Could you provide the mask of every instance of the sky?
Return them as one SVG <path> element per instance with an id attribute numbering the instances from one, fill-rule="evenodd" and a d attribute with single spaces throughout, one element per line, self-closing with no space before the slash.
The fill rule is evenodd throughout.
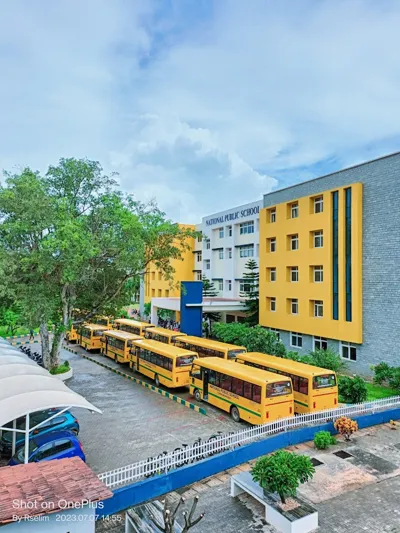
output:
<path id="1" fill-rule="evenodd" d="M 27 166 L 43 172 L 62 157 L 84 157 L 100 161 L 106 172 L 118 171 L 121 188 L 143 201 L 154 199 L 173 221 L 198 223 L 203 216 L 261 199 L 264 193 L 400 150 L 400 2 L 385 0 L 129 0 L 3 0 L 0 5 L 0 168 L 15 172 Z"/>

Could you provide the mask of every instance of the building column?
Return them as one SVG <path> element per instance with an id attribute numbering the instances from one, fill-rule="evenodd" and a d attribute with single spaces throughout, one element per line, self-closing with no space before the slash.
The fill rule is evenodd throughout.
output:
<path id="1" fill-rule="evenodd" d="M 153 304 L 153 300 L 151 300 L 151 310 L 150 319 L 150 323 L 156 326 L 157 326 L 158 322 L 158 308 L 157 306 Z"/>
<path id="2" fill-rule="evenodd" d="M 140 290 L 139 307 L 140 315 L 143 316 L 144 314 L 144 306 L 145 290 L 145 286 L 143 277 L 141 277 L 140 282 Z"/>

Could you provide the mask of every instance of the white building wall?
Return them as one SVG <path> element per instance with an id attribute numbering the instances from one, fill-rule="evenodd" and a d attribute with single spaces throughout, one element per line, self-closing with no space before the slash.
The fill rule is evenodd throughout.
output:
<path id="1" fill-rule="evenodd" d="M 263 205 L 262 200 L 254 202 L 204 217 L 201 224 L 196 227 L 204 235 L 202 243 L 196 243 L 195 251 L 202 249 L 202 273 L 208 278 L 214 281 L 214 286 L 218 289 L 220 279 L 222 279 L 222 289 L 217 295 L 226 298 L 238 298 L 240 291 L 240 280 L 245 270 L 245 265 L 250 256 L 241 257 L 241 247 L 249 245 L 253 247 L 253 257 L 258 263 L 259 243 L 259 212 Z M 241 224 L 253 221 L 253 232 L 241 231 Z M 210 239 L 210 248 L 207 250 L 207 239 Z M 223 252 L 223 259 L 220 259 L 220 248 Z M 210 269 L 206 269 L 209 260 Z M 224 231 L 222 237 L 219 229 Z"/>

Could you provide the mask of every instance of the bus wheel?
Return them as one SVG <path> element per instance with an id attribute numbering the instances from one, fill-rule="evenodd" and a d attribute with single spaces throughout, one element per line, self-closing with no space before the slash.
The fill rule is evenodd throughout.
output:
<path id="1" fill-rule="evenodd" d="M 201 394 L 199 390 L 197 389 L 195 389 L 194 394 L 195 400 L 199 402 L 201 401 Z"/>
<path id="2" fill-rule="evenodd" d="M 238 408 L 235 406 L 234 405 L 231 409 L 231 415 L 233 419 L 235 422 L 239 422 L 240 420 L 240 414 Z"/>
<path id="3" fill-rule="evenodd" d="M 158 377 L 157 373 L 154 378 L 155 384 L 159 389 L 160 386 L 159 375 Z"/>

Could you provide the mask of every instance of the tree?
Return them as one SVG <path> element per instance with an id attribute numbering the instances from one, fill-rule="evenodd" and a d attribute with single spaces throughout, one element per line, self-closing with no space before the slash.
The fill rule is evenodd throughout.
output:
<path id="1" fill-rule="evenodd" d="M 328 348 L 327 350 L 319 349 L 309 353 L 309 356 L 305 356 L 306 360 L 304 362 L 323 368 L 331 370 L 335 372 L 339 372 L 343 371 L 347 367 L 346 363 L 340 356 L 340 355 L 333 350 Z M 310 361 L 307 360 L 310 358 Z"/>
<path id="2" fill-rule="evenodd" d="M 278 493 L 281 499 L 282 503 L 286 503 L 286 497 L 295 496 L 298 486 L 311 479 L 315 471 L 315 469 L 309 457 L 298 455 L 282 450 L 271 455 L 265 456 L 257 460 L 251 471 L 252 477 L 254 481 L 259 483 L 262 488 L 273 493 Z"/>
<path id="3" fill-rule="evenodd" d="M 186 502 L 185 498 L 182 496 L 179 501 L 174 510 L 168 509 L 166 501 L 164 501 L 164 509 L 163 513 L 164 523 L 164 527 L 163 531 L 166 533 L 175 533 L 175 523 L 176 515 L 178 511 L 182 504 Z M 184 521 L 185 523 L 182 530 L 182 533 L 186 533 L 200 521 L 204 517 L 205 513 L 200 514 L 196 519 L 192 519 L 194 514 L 199 500 L 199 496 L 195 496 L 191 507 L 190 512 L 186 511 L 183 512 Z"/>
<path id="4" fill-rule="evenodd" d="M 245 267 L 248 272 L 243 273 L 244 287 L 245 290 L 240 293 L 241 298 L 245 299 L 246 311 L 246 322 L 251 326 L 259 325 L 259 269 L 258 265 L 254 259 L 249 259 L 246 264 Z"/>
<path id="5" fill-rule="evenodd" d="M 43 356 L 46 368 L 57 368 L 59 354 L 65 334 L 71 322 L 73 308 L 86 310 L 82 321 L 99 314 L 115 315 L 120 308 L 130 303 L 136 282 L 145 273 L 149 263 L 154 263 L 165 279 L 172 280 L 174 271 L 170 259 L 181 259 L 182 251 L 188 249 L 187 238 L 198 234 L 169 221 L 154 203 L 143 204 L 132 197 L 121 193 L 113 177 L 105 175 L 100 163 L 83 159 L 61 159 L 57 166 L 50 166 L 45 176 L 26 168 L 19 174 L 5 174 L 6 182 L 0 188 L 0 271 L 3 271 L 7 290 L 19 304 L 28 323 L 40 326 Z M 49 321 L 55 325 L 52 343 L 49 337 Z"/>
<path id="6" fill-rule="evenodd" d="M 211 281 L 203 274 L 202 280 L 203 284 L 203 288 L 202 293 L 203 298 L 209 298 L 216 297 L 218 294 L 212 281 Z M 208 324 L 209 328 L 211 328 L 211 322 L 219 322 L 221 319 L 221 314 L 217 312 L 203 312 L 203 318 Z"/>
<path id="7" fill-rule="evenodd" d="M 219 323 L 215 323 L 212 330 L 214 338 L 221 341 L 234 344 L 245 347 L 248 352 L 259 352 L 286 358 L 286 350 L 284 345 L 278 338 L 275 333 L 268 330 L 261 326 L 250 327 L 246 324 L 240 323 L 231 323 L 227 324 Z"/>

